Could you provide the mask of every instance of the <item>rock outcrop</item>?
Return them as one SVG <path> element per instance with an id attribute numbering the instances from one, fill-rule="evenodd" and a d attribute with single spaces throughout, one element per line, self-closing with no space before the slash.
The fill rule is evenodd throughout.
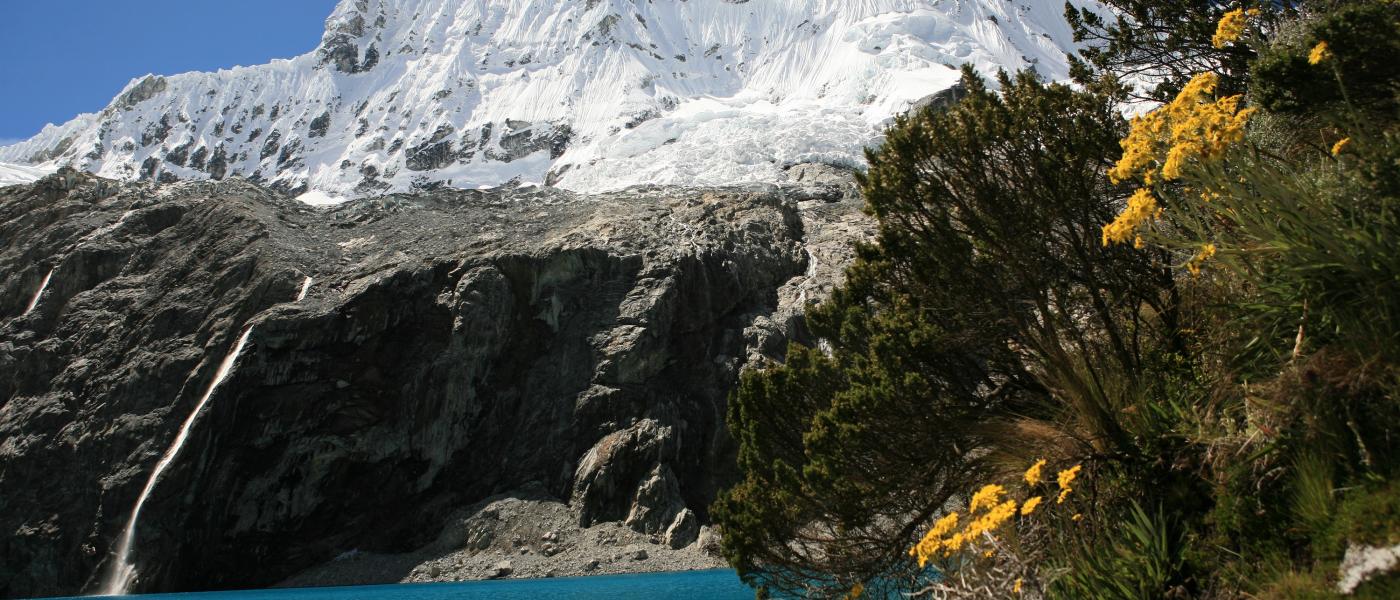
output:
<path id="1" fill-rule="evenodd" d="M 248 181 L 121 184 L 66 170 L 31 185 L 0 189 L 0 531 L 0 597 L 72 594 L 92 589 L 148 475 L 243 330 L 254 328 L 240 358 L 191 429 L 188 444 L 158 482 L 144 509 L 133 557 L 139 576 L 134 592 L 266 586 L 350 552 L 405 553 L 432 545 L 463 508 L 523 489 L 567 504 L 580 525 L 618 521 L 671 547 L 712 542 L 705 508 L 731 475 L 733 446 L 723 428 L 726 398 L 743 366 L 780 354 L 787 338 L 801 333 L 800 308 L 835 283 L 851 240 L 869 230 L 848 187 L 828 181 L 714 189 L 639 188 L 592 197 L 544 188 L 433 192 L 359 200 L 334 208 L 311 208 Z M 492 547 L 490 529 L 464 533 L 442 552 Z M 482 575 L 511 576 L 521 565 Z"/>

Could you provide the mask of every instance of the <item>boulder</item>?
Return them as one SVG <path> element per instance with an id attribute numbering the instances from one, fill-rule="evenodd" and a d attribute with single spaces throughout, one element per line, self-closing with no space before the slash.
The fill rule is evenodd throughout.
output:
<path id="1" fill-rule="evenodd" d="M 650 534 L 665 531 L 670 527 L 681 512 L 688 512 L 681 497 L 679 485 L 671 469 L 666 464 L 655 466 L 637 488 L 632 500 L 630 509 L 624 523 L 630 528 L 641 533 Z"/>
<path id="2" fill-rule="evenodd" d="M 700 529 L 699 521 L 695 514 L 689 509 L 682 509 L 675 517 L 671 524 L 666 528 L 664 539 L 665 544 L 673 549 L 679 549 L 689 546 L 697 540 Z"/>
<path id="3" fill-rule="evenodd" d="M 494 564 L 489 571 L 488 578 L 493 579 L 497 579 L 510 576 L 514 571 L 512 562 L 508 560 L 504 560 Z"/>
<path id="4" fill-rule="evenodd" d="M 572 503 L 580 509 L 580 526 L 587 527 L 597 522 L 630 519 L 630 515 L 638 509 L 638 495 L 642 493 L 641 506 L 644 512 L 656 501 L 643 490 L 652 479 L 642 480 L 650 470 L 663 479 L 652 484 L 662 486 L 655 493 L 667 493 L 666 500 L 674 497 L 675 478 L 668 468 L 664 469 L 664 477 L 657 462 L 665 456 L 674 456 L 676 449 L 673 430 L 652 419 L 644 419 L 626 429 L 608 434 L 591 447 L 580 461 L 574 477 Z"/>

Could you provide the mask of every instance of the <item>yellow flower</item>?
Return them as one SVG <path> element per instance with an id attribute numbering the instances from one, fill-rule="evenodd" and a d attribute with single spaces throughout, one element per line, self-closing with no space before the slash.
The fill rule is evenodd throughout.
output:
<path id="1" fill-rule="evenodd" d="M 1022 591 L 1023 583 L 1023 578 L 1017 578 L 1014 583 L 1013 592 L 1019 595 Z"/>
<path id="2" fill-rule="evenodd" d="M 1015 516 L 1017 512 L 1017 501 L 1009 500 L 993 507 L 982 516 L 969 523 L 965 530 L 956 536 L 959 540 L 959 545 L 975 540 L 983 535 L 994 532 Z"/>
<path id="3" fill-rule="evenodd" d="M 1200 251 L 1187 263 L 1187 270 L 1194 276 L 1199 276 L 1201 272 L 1201 265 L 1216 255 L 1216 246 L 1212 243 L 1207 243 L 1202 246 Z"/>
<path id="4" fill-rule="evenodd" d="M 1042 480 L 1042 469 L 1048 461 L 1041 459 L 1028 468 L 1024 474 L 1024 478 L 1028 485 L 1033 486 L 1039 484 Z"/>
<path id="5" fill-rule="evenodd" d="M 959 514 L 955 512 L 947 515 L 935 522 L 934 526 L 928 531 L 924 537 L 915 547 L 910 550 L 910 555 L 917 558 L 922 568 L 932 556 L 950 541 L 942 539 L 954 530 L 958 524 Z"/>
<path id="6" fill-rule="evenodd" d="M 1138 173 L 1144 173 L 1144 177 L 1150 177 L 1152 172 L 1149 167 L 1155 158 L 1156 144 L 1165 128 L 1164 114 L 1159 110 L 1145 115 L 1134 117 L 1129 135 L 1119 143 L 1124 151 L 1118 163 L 1107 173 L 1114 184 L 1128 180 Z"/>
<path id="7" fill-rule="evenodd" d="M 990 484 L 985 486 L 974 495 L 971 500 L 968 509 L 969 513 L 974 513 L 983 508 L 991 508 L 995 507 L 1005 493 L 1003 486 L 996 484 Z"/>
<path id="8" fill-rule="evenodd" d="M 1030 515 L 1044 499 L 1040 495 L 1026 500 L 1021 509 L 1021 515 L 1024 516 Z"/>
<path id="9" fill-rule="evenodd" d="M 959 519 L 959 515 L 956 511 L 947 515 L 936 522 L 934 527 L 931 531 L 932 535 L 941 536 L 945 535 L 955 527 Z"/>
<path id="10" fill-rule="evenodd" d="M 1168 110 L 1178 111 L 1204 97 L 1213 94 L 1219 82 L 1219 77 L 1216 73 L 1208 71 L 1198 74 L 1192 78 L 1168 107 Z"/>
<path id="11" fill-rule="evenodd" d="M 845 597 L 845 600 L 854 600 L 860 597 L 864 591 L 863 583 L 857 582 Z"/>
<path id="12" fill-rule="evenodd" d="M 952 533 L 958 527 L 958 513 L 952 513 L 937 521 L 920 542 L 909 550 L 909 554 L 917 558 L 921 568 L 939 552 L 949 558 L 982 537 L 993 533 L 1015 517 L 1018 511 L 1018 503 L 1014 500 L 998 501 L 1005 493 L 1003 486 L 992 484 L 984 487 L 976 494 L 971 504 L 975 507 L 968 512 L 970 520 L 960 532 Z M 992 549 L 984 550 L 984 556 L 992 557 Z M 979 515 L 972 511 L 986 509 Z"/>
<path id="13" fill-rule="evenodd" d="M 1174 106 L 1177 116 L 1172 125 L 1168 155 L 1162 170 L 1162 177 L 1167 180 L 1173 180 L 1181 177 L 1183 167 L 1192 159 L 1211 159 L 1217 157 L 1230 145 L 1243 140 L 1245 127 L 1256 108 L 1238 108 L 1243 96 L 1236 95 L 1210 102 L 1204 96 L 1210 92 L 1203 91 L 1184 106 Z M 1208 87 L 1201 87 L 1200 90 L 1213 90 L 1215 84 L 1213 78 Z"/>
<path id="14" fill-rule="evenodd" d="M 1062 504 L 1072 490 L 1072 485 L 1083 465 L 1076 465 L 1076 466 L 1058 473 L 1058 485 L 1062 489 L 1057 500 L 1057 504 Z"/>
<path id="15" fill-rule="evenodd" d="M 1242 8 L 1225 13 L 1219 22 L 1212 43 L 1215 48 L 1222 49 L 1227 45 L 1236 41 L 1241 37 L 1247 24 L 1246 13 Z"/>
<path id="16" fill-rule="evenodd" d="M 1220 80 L 1214 72 L 1205 72 L 1193 77 L 1172 102 L 1148 114 L 1133 118 L 1130 132 L 1120 143 L 1124 154 L 1108 173 L 1112 182 L 1119 183 L 1138 176 L 1149 186 L 1159 179 L 1171 180 L 1181 177 L 1182 171 L 1191 161 L 1217 158 L 1230 145 L 1244 139 L 1244 129 L 1256 109 L 1240 107 L 1244 97 L 1237 95 L 1219 99 L 1212 98 Z"/>
<path id="17" fill-rule="evenodd" d="M 958 533 L 947 540 L 943 545 L 943 549 L 945 556 L 950 556 L 960 550 L 971 538 L 966 533 Z"/>
<path id="18" fill-rule="evenodd" d="M 984 558 L 991 558 L 995 555 L 995 551 L 992 549 L 987 549 L 983 554 Z"/>
<path id="19" fill-rule="evenodd" d="M 1334 57 L 1333 53 L 1331 52 L 1330 47 L 1326 41 L 1321 41 L 1310 51 L 1308 61 L 1310 65 L 1317 65 Z"/>
<path id="20" fill-rule="evenodd" d="M 1107 247 L 1111 243 L 1122 243 L 1133 237 L 1136 230 L 1144 223 L 1151 219 L 1157 210 L 1157 204 L 1155 198 L 1147 188 L 1141 188 L 1129 199 L 1125 208 L 1112 223 L 1103 226 L 1102 241 L 1103 245 Z"/>
<path id="21" fill-rule="evenodd" d="M 1331 150 L 1331 154 L 1334 156 L 1339 156 L 1342 151 L 1351 143 L 1351 139 L 1348 137 L 1340 140 L 1334 144 Z"/>
<path id="22" fill-rule="evenodd" d="M 1079 513 L 1077 513 L 1071 517 L 1073 522 L 1078 522 L 1082 521 L 1083 515 Z"/>
<path id="23" fill-rule="evenodd" d="M 1017 511 L 1017 502 L 1013 500 L 1009 500 L 998 505 L 977 521 L 972 524 L 969 529 L 975 528 L 979 534 L 983 532 L 990 532 L 999 528 L 1013 517 Z"/>

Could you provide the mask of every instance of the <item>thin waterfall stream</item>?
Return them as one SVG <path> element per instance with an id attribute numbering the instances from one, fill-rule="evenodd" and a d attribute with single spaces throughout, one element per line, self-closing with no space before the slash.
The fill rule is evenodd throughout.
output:
<path id="1" fill-rule="evenodd" d="M 226 356 L 204 394 L 183 423 L 175 439 L 155 467 L 137 500 L 126 525 L 118 540 L 116 555 L 110 564 L 98 595 L 107 596 L 126 595 L 137 574 L 136 566 L 131 561 L 130 555 L 134 545 L 137 527 L 142 510 L 160 477 L 169 467 L 182 449 L 196 420 L 219 386 L 230 374 L 254 329 L 254 325 L 247 325 L 237 342 Z M 310 290 L 313 279 L 307 276 L 294 302 L 301 302 Z M 35 298 L 35 302 L 43 290 L 42 286 Z M 49 281 L 46 277 L 44 287 Z"/>
<path id="2" fill-rule="evenodd" d="M 130 560 L 130 555 L 135 539 L 136 530 L 143 507 L 161 476 L 173 462 L 184 445 L 197 418 L 218 387 L 229 375 L 253 330 L 251 324 L 244 331 L 232 349 L 224 359 L 201 399 L 183 423 L 175 439 L 155 467 L 137 500 L 127 523 L 118 541 L 117 551 L 99 595 L 125 595 L 136 577 L 136 567 Z"/>
<path id="3" fill-rule="evenodd" d="M 307 276 L 304 281 L 296 300 L 297 303 L 305 299 L 313 283 L 313 277 Z"/>
<path id="4" fill-rule="evenodd" d="M 23 315 L 27 315 L 33 311 L 37 306 L 39 301 L 49 285 L 54 273 L 54 269 L 50 269 L 42 281 L 40 286 L 33 296 Z"/>

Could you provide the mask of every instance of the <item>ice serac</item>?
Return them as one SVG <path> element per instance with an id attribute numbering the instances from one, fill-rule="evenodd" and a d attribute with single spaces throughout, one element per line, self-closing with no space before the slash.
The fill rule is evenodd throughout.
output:
<path id="1" fill-rule="evenodd" d="M 47 168 L 13 164 L 0 162 L 0 186 L 16 185 L 33 182 L 53 172 L 53 168 Z"/>
<path id="2" fill-rule="evenodd" d="M 819 165 L 790 170 L 788 183 L 718 188 L 646 187 L 594 195 L 531 187 L 382 196 L 318 208 L 242 179 L 219 182 L 119 183 L 66 169 L 30 185 L 0 188 L 0 308 L 0 548 L 0 597 L 62 596 L 94 591 L 183 591 L 267 586 L 355 550 L 378 554 L 411 553 L 438 543 L 456 516 L 491 498 L 529 496 L 577 511 L 577 524 L 614 523 L 672 547 L 696 544 L 715 494 L 733 475 L 733 445 L 723 429 L 725 401 L 742 368 L 782 354 L 805 302 L 834 283 L 849 241 L 870 229 L 847 180 L 823 181 L 833 170 Z M 33 312 L 24 313 L 51 267 L 50 283 Z"/>
<path id="3" fill-rule="evenodd" d="M 639 183 L 714 184 L 778 180 L 784 168 L 805 161 L 857 166 L 889 117 L 952 84 L 962 63 L 984 70 L 1034 68 L 1050 79 L 1064 78 L 1068 70 L 1063 52 L 1073 44 L 1059 1 L 953 0 L 703 0 L 643 2 L 632 0 L 342 0 L 328 20 L 321 44 L 309 54 L 260 66 L 136 79 L 105 110 L 47 129 L 31 140 L 0 149 L 0 161 L 56 166 L 69 164 L 113 179 L 219 179 L 239 174 L 290 192 L 312 190 L 343 198 L 436 187 L 472 188 L 514 181 L 552 183 L 576 191 L 612 190 Z"/>

